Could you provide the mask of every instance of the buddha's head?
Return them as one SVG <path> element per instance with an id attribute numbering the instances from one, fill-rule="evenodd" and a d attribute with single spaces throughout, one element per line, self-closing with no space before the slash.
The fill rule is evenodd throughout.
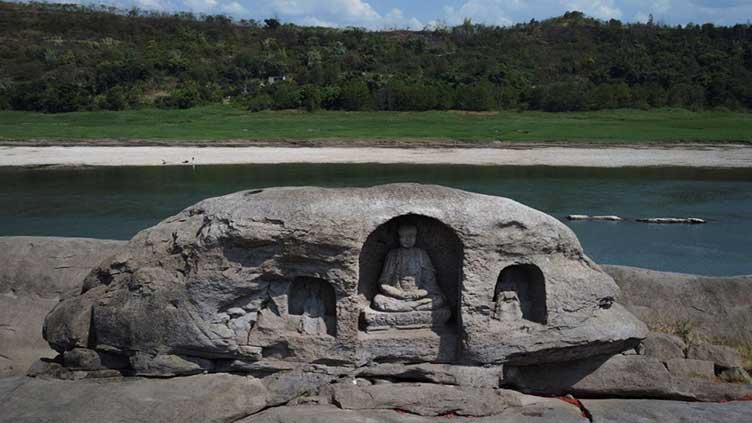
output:
<path id="1" fill-rule="evenodd" d="M 416 242 L 417 228 L 412 225 L 403 225 L 398 228 L 399 241 L 400 245 L 404 248 L 413 248 Z"/>

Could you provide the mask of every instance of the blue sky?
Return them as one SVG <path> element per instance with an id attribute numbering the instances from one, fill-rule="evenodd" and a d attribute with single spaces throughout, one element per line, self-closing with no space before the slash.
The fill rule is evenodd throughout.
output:
<path id="1" fill-rule="evenodd" d="M 224 14 L 237 18 L 261 19 L 276 15 L 281 21 L 307 25 L 330 26 L 358 26 L 373 29 L 407 28 L 416 29 L 439 24 L 456 25 L 467 17 L 478 23 L 505 25 L 560 15 L 569 10 L 579 10 L 591 16 L 603 19 L 616 18 L 627 22 L 646 21 L 652 13 L 656 21 L 673 25 L 678 24 L 710 22 L 721 25 L 732 25 L 738 23 L 749 23 L 752 18 L 752 0 L 411 0 L 185 0 L 107 0 L 97 3 L 114 5 L 123 8 L 137 7 L 147 9 L 170 11 L 180 10 L 211 14 Z M 92 3 L 87 0 L 58 0 L 71 2 Z"/>

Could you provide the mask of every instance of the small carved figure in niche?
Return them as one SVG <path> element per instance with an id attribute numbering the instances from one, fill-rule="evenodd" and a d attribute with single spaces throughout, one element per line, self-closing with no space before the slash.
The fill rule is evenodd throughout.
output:
<path id="1" fill-rule="evenodd" d="M 437 282 L 436 271 L 426 251 L 415 246 L 417 237 L 417 228 L 411 224 L 398 227 L 399 247 L 388 252 L 378 283 L 378 293 L 374 298 L 370 306 L 365 309 L 363 313 L 367 331 L 385 330 L 390 328 L 413 329 L 441 326 L 447 322 L 451 316 L 451 311 L 445 296 Z"/>
<path id="2" fill-rule="evenodd" d="M 325 320 L 326 308 L 323 302 L 320 285 L 312 284 L 309 288 L 308 296 L 303 305 L 303 312 L 298 329 L 298 333 L 315 335 L 322 334 L 326 334 L 327 330 L 327 326 Z"/>
<path id="3" fill-rule="evenodd" d="M 302 277 L 297 279 L 290 285 L 287 297 L 288 301 L 287 329 L 306 335 L 335 335 L 336 317 L 335 295 L 331 286 L 325 280 L 314 278 Z"/>
<path id="4" fill-rule="evenodd" d="M 504 321 L 513 321 L 522 319 L 523 315 L 519 298 L 517 292 L 513 291 L 500 291 L 497 295 L 496 304 L 494 312 L 494 316 L 497 320 Z"/>
<path id="5" fill-rule="evenodd" d="M 414 226 L 401 226 L 398 230 L 400 248 L 389 251 L 380 277 L 378 281 L 380 293 L 373 299 L 373 309 L 388 312 L 426 311 L 444 307 L 446 300 L 436 281 L 436 272 L 427 253 L 422 249 L 415 247 L 418 229 Z"/>

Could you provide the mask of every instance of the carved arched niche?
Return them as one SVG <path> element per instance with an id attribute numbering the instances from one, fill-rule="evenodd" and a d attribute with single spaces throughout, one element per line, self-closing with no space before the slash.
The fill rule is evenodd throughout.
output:
<path id="1" fill-rule="evenodd" d="M 336 336 L 336 297 L 333 287 L 324 279 L 309 277 L 298 277 L 293 280 L 288 289 L 288 317 L 287 324 L 288 330 L 295 331 L 301 334 L 318 336 L 323 335 Z"/>
<path id="2" fill-rule="evenodd" d="M 462 242 L 452 228 L 436 219 L 420 215 L 408 214 L 393 218 L 380 226 L 369 235 L 362 248 L 359 259 L 359 279 L 358 292 L 368 300 L 368 311 L 379 291 L 379 279 L 384 269 L 386 259 L 390 251 L 400 248 L 398 229 L 403 226 L 414 226 L 417 230 L 415 247 L 426 252 L 435 271 L 435 277 L 437 284 L 444 296 L 448 310 L 435 310 L 432 315 L 435 317 L 433 325 L 418 324 L 397 326 L 385 325 L 376 329 L 372 323 L 366 322 L 365 314 L 360 316 L 360 330 L 373 331 L 392 329 L 410 330 L 429 327 L 435 331 L 447 330 L 455 332 L 460 323 L 460 299 L 462 271 L 463 249 Z M 450 313 L 448 318 L 444 319 L 444 313 Z"/>
<path id="3" fill-rule="evenodd" d="M 532 264 L 515 264 L 504 268 L 500 273 L 494 291 L 492 317 L 496 320 L 504 322 L 512 322 L 525 320 L 541 324 L 547 324 L 547 314 L 545 278 L 540 268 Z"/>

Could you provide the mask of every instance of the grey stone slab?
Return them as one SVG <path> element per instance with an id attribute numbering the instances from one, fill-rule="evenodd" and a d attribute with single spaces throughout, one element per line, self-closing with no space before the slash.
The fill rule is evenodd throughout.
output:
<path id="1" fill-rule="evenodd" d="M 696 423 L 747 423 L 752 421 L 752 402 L 747 401 L 718 404 L 714 403 L 700 403 L 673 401 L 607 399 L 609 400 L 582 400 L 583 406 L 592 414 L 592 423 Z"/>

